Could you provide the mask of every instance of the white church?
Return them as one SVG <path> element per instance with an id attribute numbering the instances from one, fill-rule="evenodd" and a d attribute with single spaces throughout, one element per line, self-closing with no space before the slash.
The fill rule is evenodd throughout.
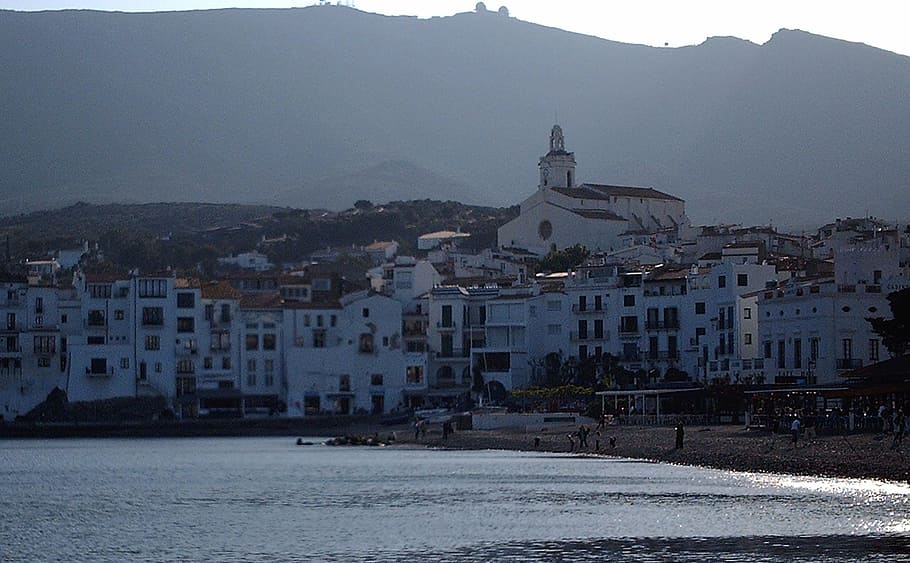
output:
<path id="1" fill-rule="evenodd" d="M 635 235 L 662 233 L 672 240 L 680 238 L 681 232 L 690 227 L 683 200 L 655 189 L 584 183 L 576 186 L 574 153 L 566 151 L 563 133 L 560 125 L 553 125 L 550 137 L 550 151 L 539 160 L 540 179 L 538 190 L 520 204 L 520 215 L 498 229 L 498 243 L 500 247 L 522 249 L 541 255 L 578 244 L 593 252 L 609 252 L 623 247 L 623 239 Z"/>

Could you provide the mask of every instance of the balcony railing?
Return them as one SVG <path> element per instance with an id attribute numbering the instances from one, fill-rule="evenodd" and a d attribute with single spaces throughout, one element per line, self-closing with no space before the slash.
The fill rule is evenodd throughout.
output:
<path id="1" fill-rule="evenodd" d="M 836 369 L 841 370 L 849 370 L 854 369 L 861 368 L 863 364 L 861 359 L 843 358 L 837 358 L 836 361 Z"/>
<path id="2" fill-rule="evenodd" d="M 678 330 L 680 326 L 678 319 L 677 321 L 646 321 L 646 330 L 652 331 L 657 330 Z"/>
<path id="3" fill-rule="evenodd" d="M 572 305 L 572 311 L 576 313 L 600 313 L 605 312 L 605 307 L 602 305 L 592 305 L 588 304 L 584 305 L 578 304 L 577 303 Z"/>
<path id="4" fill-rule="evenodd" d="M 86 367 L 85 370 L 86 375 L 90 377 L 108 377 L 113 376 L 114 372 L 114 368 L 112 366 L 102 370 L 94 370 L 90 367 Z"/>
<path id="5" fill-rule="evenodd" d="M 609 341 L 610 337 L 609 332 L 598 333 L 593 331 L 582 332 L 576 331 L 570 331 L 570 339 L 573 341 Z"/>
<path id="6" fill-rule="evenodd" d="M 660 351 L 652 350 L 648 350 L 647 353 L 647 359 L 652 360 L 675 360 L 679 359 L 679 352 L 675 350 Z"/>
<path id="7" fill-rule="evenodd" d="M 625 325 L 621 324 L 618 330 L 621 336 L 636 336 L 640 334 L 640 330 L 638 325 Z"/>

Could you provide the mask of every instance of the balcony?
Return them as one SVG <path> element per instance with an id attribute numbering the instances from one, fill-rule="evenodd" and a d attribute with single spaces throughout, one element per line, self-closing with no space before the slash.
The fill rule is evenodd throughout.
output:
<path id="1" fill-rule="evenodd" d="M 640 334 L 640 331 L 637 325 L 623 325 L 621 324 L 618 330 L 620 338 L 638 338 Z"/>
<path id="2" fill-rule="evenodd" d="M 673 321 L 647 321 L 645 327 L 647 331 L 676 330 L 680 328 L 679 320 Z"/>
<path id="3" fill-rule="evenodd" d="M 846 358 L 837 358 L 836 361 L 836 370 L 849 370 L 861 368 L 863 364 L 862 360 L 858 359 Z"/>
<path id="4" fill-rule="evenodd" d="M 574 342 L 610 341 L 610 337 L 609 332 L 600 333 L 588 331 L 589 332 L 570 331 L 570 340 Z"/>
<path id="5" fill-rule="evenodd" d="M 668 350 L 664 351 L 650 350 L 647 353 L 647 359 L 650 360 L 664 361 L 671 360 L 679 360 L 679 352 L 676 350 Z"/>
<path id="6" fill-rule="evenodd" d="M 601 305 L 600 306 L 594 305 L 588 305 L 572 304 L 572 310 L 574 313 L 585 314 L 591 314 L 604 313 L 606 308 Z"/>
<path id="7" fill-rule="evenodd" d="M 85 372 L 86 376 L 91 377 L 112 377 L 114 374 L 114 370 L 113 365 L 103 370 L 99 369 L 93 369 L 90 367 L 85 367 Z"/>

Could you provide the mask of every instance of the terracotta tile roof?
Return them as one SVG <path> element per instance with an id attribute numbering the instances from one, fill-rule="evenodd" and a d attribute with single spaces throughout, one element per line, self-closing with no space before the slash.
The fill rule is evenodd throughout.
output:
<path id="1" fill-rule="evenodd" d="M 550 188 L 556 192 L 575 199 L 608 200 L 612 197 L 625 197 L 658 199 L 672 201 L 685 201 L 679 198 L 651 188 L 645 188 L 625 186 L 619 186 L 596 184 L 583 184 L 574 188 Z"/>
<path id="2" fill-rule="evenodd" d="M 227 281 L 222 280 L 209 282 L 201 285 L 202 293 L 202 298 L 207 299 L 214 299 L 237 300 L 241 297 L 241 293 L 230 285 Z"/>
<path id="3" fill-rule="evenodd" d="M 130 278 L 129 274 L 121 273 L 85 273 L 85 279 L 87 283 L 110 283 L 120 281 L 129 280 Z"/>
<path id="4" fill-rule="evenodd" d="M 294 310 L 337 310 L 343 308 L 341 304 L 337 301 L 311 302 L 303 302 L 289 301 L 284 303 L 283 308 Z"/>
<path id="5" fill-rule="evenodd" d="M 585 218 L 612 221 L 626 221 L 625 218 L 617 214 L 607 210 L 580 210 L 574 209 L 572 212 Z"/>
<path id="6" fill-rule="evenodd" d="M 274 293 L 250 294 L 243 294 L 240 299 L 240 309 L 281 309 L 284 303 L 280 295 L 276 292 Z"/>

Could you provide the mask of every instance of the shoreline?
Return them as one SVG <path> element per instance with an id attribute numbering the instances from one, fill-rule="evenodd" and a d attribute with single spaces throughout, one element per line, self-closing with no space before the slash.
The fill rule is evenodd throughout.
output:
<path id="1" fill-rule="evenodd" d="M 668 427 L 608 426 L 600 433 L 600 450 L 596 449 L 596 435 L 592 432 L 588 439 L 588 448 L 570 448 L 567 429 L 563 432 L 530 433 L 520 429 L 457 431 L 444 441 L 437 431 L 415 442 L 412 430 L 400 444 L 470 450 L 492 449 L 531 452 L 535 451 L 583 456 L 601 456 L 745 472 L 840 478 L 873 479 L 906 483 L 910 482 L 910 439 L 898 450 L 891 450 L 893 435 L 877 436 L 873 434 L 827 435 L 802 434 L 794 447 L 789 434 L 772 434 L 766 431 L 749 430 L 737 425 L 701 426 L 686 428 L 684 448 L 675 449 L 675 429 Z M 609 444 L 609 436 L 616 437 L 616 446 L 612 449 Z M 534 437 L 540 437 L 540 447 L 534 448 Z"/>
<path id="2" fill-rule="evenodd" d="M 897 450 L 891 449 L 893 436 L 867 433 L 844 435 L 816 435 L 810 431 L 802 434 L 794 447 L 789 434 L 772 434 L 768 431 L 746 429 L 740 425 L 694 426 L 685 428 L 684 448 L 675 449 L 675 431 L 673 427 L 611 425 L 589 435 L 587 448 L 571 449 L 567 434 L 577 429 L 568 427 L 536 433 L 517 428 L 492 430 L 457 430 L 444 441 L 439 424 L 431 425 L 426 434 L 415 441 L 413 424 L 382 424 L 379 420 L 335 419 L 313 420 L 268 418 L 262 419 L 195 421 L 160 421 L 152 423 L 16 424 L 0 424 L 0 439 L 135 438 L 228 437 L 287 437 L 290 441 L 300 437 L 375 436 L 386 441 L 393 432 L 397 438 L 391 447 L 430 447 L 467 450 L 502 450 L 559 453 L 583 456 L 602 456 L 746 472 L 883 480 L 910 483 L 910 438 Z M 615 447 L 610 448 L 609 437 L 616 438 Z M 535 448 L 534 437 L 540 437 L 540 445 Z"/>

